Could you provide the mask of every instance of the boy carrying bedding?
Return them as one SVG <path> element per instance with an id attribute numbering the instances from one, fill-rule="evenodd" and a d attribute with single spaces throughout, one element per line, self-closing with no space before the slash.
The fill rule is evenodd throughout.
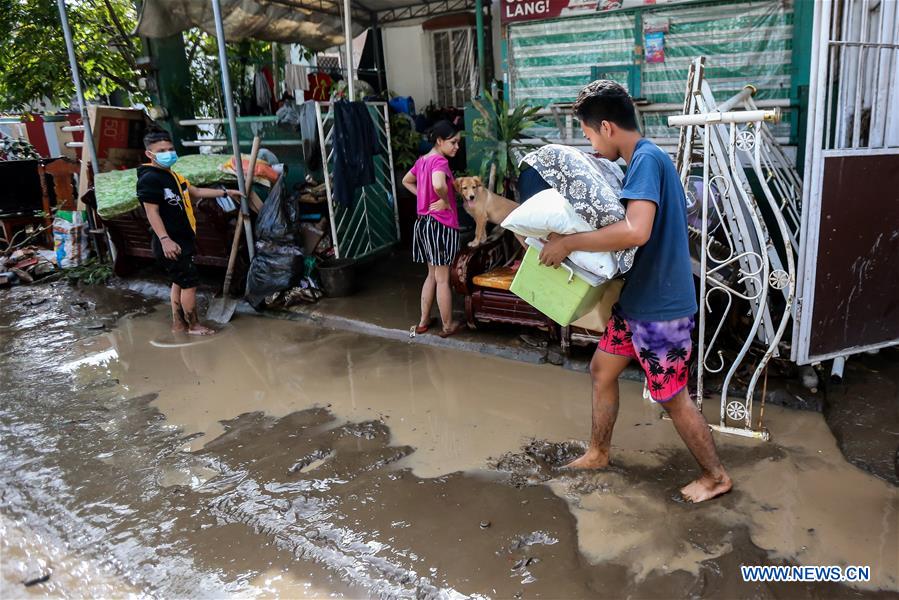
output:
<path id="1" fill-rule="evenodd" d="M 621 295 L 591 363 L 591 376 L 593 385 L 591 441 L 587 452 L 567 467 L 581 469 L 598 469 L 608 466 L 611 438 L 618 411 L 619 397 L 618 377 L 632 359 L 636 359 L 645 371 L 651 397 L 666 409 L 677 431 L 703 471 L 700 477 L 680 490 L 686 500 L 699 503 L 730 491 L 732 484 L 719 459 L 707 422 L 687 394 L 688 363 L 692 350 L 691 334 L 697 309 L 688 245 L 685 195 L 677 172 L 668 154 L 639 134 L 633 102 L 624 88 L 615 82 L 604 80 L 591 82 L 580 94 L 573 108 L 593 149 L 611 162 L 623 158 L 628 167 L 620 195 L 626 210 L 625 219 L 590 232 L 550 236 L 539 257 L 543 264 L 556 267 L 574 251 L 613 252 L 639 246 L 632 267 L 627 273 Z"/>

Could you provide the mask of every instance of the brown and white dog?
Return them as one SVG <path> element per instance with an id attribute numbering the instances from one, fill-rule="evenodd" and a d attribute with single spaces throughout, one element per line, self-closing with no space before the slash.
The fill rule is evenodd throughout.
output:
<path id="1" fill-rule="evenodd" d="M 484 186 L 480 177 L 472 176 L 457 178 L 454 182 L 455 192 L 462 197 L 464 210 L 474 219 L 476 226 L 474 240 L 469 243 L 469 247 L 475 247 L 485 242 L 487 238 L 486 227 L 488 221 L 495 224 L 501 224 L 505 219 L 519 204 L 513 201 L 492 192 Z"/>

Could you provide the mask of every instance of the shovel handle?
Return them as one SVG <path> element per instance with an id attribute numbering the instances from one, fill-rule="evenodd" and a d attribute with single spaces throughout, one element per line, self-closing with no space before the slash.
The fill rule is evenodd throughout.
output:
<path id="1" fill-rule="evenodd" d="M 245 217 L 243 209 L 247 204 L 243 201 L 239 212 L 231 247 L 227 269 L 223 287 L 223 297 L 227 295 L 229 290 L 233 274 L 239 242 L 241 237 L 243 224 Z M 261 135 L 257 134 L 254 138 L 246 176 L 247 186 L 247 193 L 248 195 L 252 185 L 256 162 L 261 142 Z"/>
<path id="2" fill-rule="evenodd" d="M 251 152 L 248 162 L 247 172 L 245 178 L 247 190 L 246 192 L 248 199 L 251 192 L 255 173 L 255 167 L 261 143 L 261 135 L 257 134 L 254 135 Z"/>
<path id="3" fill-rule="evenodd" d="M 243 212 L 239 211 L 232 242 L 222 293 L 223 297 L 227 296 L 230 286 L 233 274 L 236 257 L 242 232 L 242 228 L 244 217 Z"/>

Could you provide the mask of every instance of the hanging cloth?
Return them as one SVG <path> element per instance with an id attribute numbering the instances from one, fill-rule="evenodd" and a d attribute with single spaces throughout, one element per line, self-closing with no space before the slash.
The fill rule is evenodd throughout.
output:
<path id="1" fill-rule="evenodd" d="M 297 108 L 299 119 L 298 127 L 302 141 L 303 151 L 307 169 L 311 171 L 318 171 L 322 166 L 319 132 L 318 127 L 315 105 L 315 101 L 310 100 L 305 102 Z"/>
<path id="2" fill-rule="evenodd" d="M 342 99 L 331 104 L 334 115 L 334 197 L 345 208 L 353 204 L 357 188 L 375 183 L 374 155 L 381 153 L 379 140 L 368 106 L 363 102 L 350 102 Z"/>
<path id="3" fill-rule="evenodd" d="M 285 64 L 285 86 L 287 91 L 294 95 L 296 94 L 296 90 L 301 90 L 306 91 L 310 89 L 307 71 L 305 66 L 293 64 Z"/>
<path id="4" fill-rule="evenodd" d="M 325 101 L 329 100 L 330 90 L 333 83 L 333 78 L 326 73 L 320 72 L 308 74 L 307 78 L 308 84 L 308 89 L 305 93 L 305 100 L 314 100 Z"/>
<path id="5" fill-rule="evenodd" d="M 263 114 L 271 114 L 272 91 L 264 74 L 257 71 L 254 77 L 255 102 Z"/>

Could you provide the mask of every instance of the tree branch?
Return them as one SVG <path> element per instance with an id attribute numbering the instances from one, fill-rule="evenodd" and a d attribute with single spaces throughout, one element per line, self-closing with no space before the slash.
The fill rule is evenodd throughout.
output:
<path id="1" fill-rule="evenodd" d="M 139 89 L 134 83 L 124 79 L 112 73 L 106 68 L 102 66 L 97 69 L 103 76 L 117 84 L 125 91 L 132 93 L 136 93 Z"/>
<path id="2" fill-rule="evenodd" d="M 133 45 L 130 37 L 125 30 L 112 5 L 110 0 L 103 0 L 106 8 L 108 17 L 111 21 L 124 45 L 127 49 L 127 52 L 120 52 L 131 68 L 136 70 L 136 62 L 135 60 L 136 50 Z"/>
<path id="3" fill-rule="evenodd" d="M 196 54 L 201 44 L 201 41 L 195 41 L 191 47 L 188 52 L 187 59 L 188 68 L 192 64 Z"/>

